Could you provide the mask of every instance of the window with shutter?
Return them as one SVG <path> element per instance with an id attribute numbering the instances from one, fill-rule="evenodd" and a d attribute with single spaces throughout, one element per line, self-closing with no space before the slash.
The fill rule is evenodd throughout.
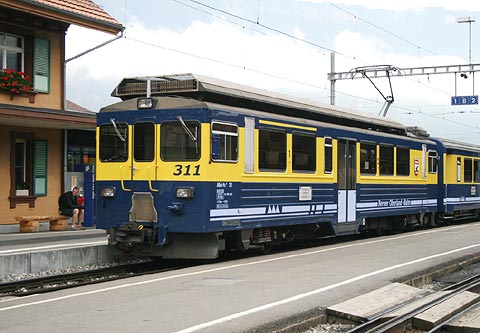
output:
<path id="1" fill-rule="evenodd" d="M 50 70 L 50 45 L 49 40 L 39 38 L 35 38 L 34 40 L 33 75 L 33 83 L 35 91 L 40 92 L 48 93 L 50 88 L 50 78 L 49 74 Z"/>
<path id="2" fill-rule="evenodd" d="M 34 196 L 45 196 L 47 193 L 47 140 L 34 140 L 34 149 L 33 172 L 33 184 Z"/>

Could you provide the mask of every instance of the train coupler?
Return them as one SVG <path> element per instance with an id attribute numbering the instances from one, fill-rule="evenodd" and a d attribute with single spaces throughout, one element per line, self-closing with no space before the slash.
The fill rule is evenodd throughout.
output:
<path id="1" fill-rule="evenodd" d="M 134 222 L 130 222 L 120 226 L 112 227 L 110 230 L 110 238 L 109 240 L 110 244 L 115 245 L 119 243 L 125 243 L 140 244 L 144 243 L 146 239 L 150 238 L 153 234 L 153 228 L 146 228 L 142 225 Z"/>

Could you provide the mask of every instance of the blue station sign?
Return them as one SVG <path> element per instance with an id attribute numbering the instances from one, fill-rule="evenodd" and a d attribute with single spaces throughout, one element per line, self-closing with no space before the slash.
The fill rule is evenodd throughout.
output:
<path id="1" fill-rule="evenodd" d="M 474 95 L 470 96 L 452 96 L 451 99 L 451 105 L 470 105 L 479 104 L 478 101 L 478 95 Z"/>

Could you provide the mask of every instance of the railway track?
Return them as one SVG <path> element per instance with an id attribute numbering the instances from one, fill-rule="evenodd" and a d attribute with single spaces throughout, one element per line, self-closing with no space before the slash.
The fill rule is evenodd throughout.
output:
<path id="1" fill-rule="evenodd" d="M 480 274 L 477 274 L 460 282 L 442 289 L 441 291 L 447 292 L 431 301 L 423 304 L 416 308 L 404 314 L 386 321 L 383 319 L 391 313 L 411 304 L 410 302 L 388 310 L 377 315 L 369 321 L 362 324 L 348 331 L 347 333 L 381 333 L 404 332 L 425 332 L 432 333 L 443 332 L 443 327 L 448 323 L 479 304 L 477 303 L 471 306 L 452 317 L 447 318 L 428 331 L 423 331 L 412 328 L 412 319 L 417 315 L 465 291 L 466 291 L 480 287 Z"/>
<path id="2" fill-rule="evenodd" d="M 14 296 L 19 297 L 71 288 L 86 285 L 100 283 L 149 274 L 160 273 L 183 268 L 198 265 L 192 262 L 188 263 L 175 261 L 162 262 L 156 261 L 150 261 L 152 262 L 133 263 L 114 266 L 91 270 L 86 270 L 78 272 L 54 275 L 26 279 L 0 283 L 0 297 L 5 296 Z"/>

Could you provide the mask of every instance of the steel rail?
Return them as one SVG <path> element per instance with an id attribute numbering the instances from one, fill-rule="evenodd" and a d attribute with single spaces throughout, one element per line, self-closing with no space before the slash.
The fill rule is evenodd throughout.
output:
<path id="1" fill-rule="evenodd" d="M 44 293 L 81 286 L 86 285 L 117 280 L 125 278 L 164 272 L 192 266 L 194 264 L 188 265 L 176 265 L 173 263 L 168 263 L 162 262 L 162 267 L 158 267 L 158 262 L 144 262 L 140 263 L 133 263 L 102 268 L 90 270 L 85 270 L 77 272 L 60 274 L 0 283 L 0 296 L 16 296 L 21 297 L 34 294 Z"/>
<path id="2" fill-rule="evenodd" d="M 396 307 L 385 311 L 375 316 L 370 320 L 348 331 L 347 333 L 377 333 L 388 332 L 399 327 L 415 316 L 448 299 L 460 293 L 477 286 L 480 285 L 480 274 L 477 274 L 462 281 L 442 289 L 441 291 L 450 291 L 450 293 L 441 296 L 409 312 L 386 321 L 381 320 L 384 316 L 412 303 L 414 301 L 407 302 Z M 448 322 L 451 319 L 449 319 L 444 322 Z M 413 300 L 417 301 L 418 299 Z"/>

